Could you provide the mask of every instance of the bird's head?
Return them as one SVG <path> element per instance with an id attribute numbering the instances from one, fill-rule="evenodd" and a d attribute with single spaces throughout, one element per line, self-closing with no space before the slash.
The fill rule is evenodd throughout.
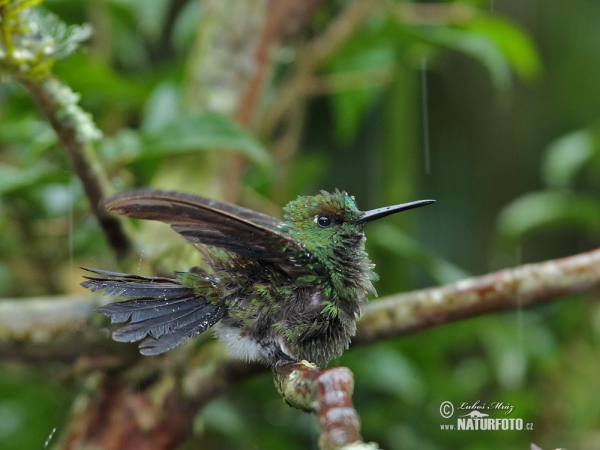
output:
<path id="1" fill-rule="evenodd" d="M 329 266 L 328 262 L 343 261 L 346 255 L 358 252 L 362 253 L 364 246 L 364 227 L 369 222 L 402 211 L 430 204 L 434 200 L 424 200 L 381 208 L 364 212 L 358 209 L 354 197 L 349 195 L 344 191 L 337 190 L 332 193 L 324 191 L 314 196 L 301 196 L 287 204 L 284 209 L 285 215 L 285 221 L 284 229 L 311 254 L 324 263 Z"/>

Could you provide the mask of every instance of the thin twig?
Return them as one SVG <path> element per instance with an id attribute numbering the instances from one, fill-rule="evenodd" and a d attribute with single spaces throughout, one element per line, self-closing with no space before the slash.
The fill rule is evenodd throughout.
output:
<path id="1" fill-rule="evenodd" d="M 262 133 L 266 136 L 272 135 L 277 126 L 285 115 L 298 104 L 303 103 L 299 100 L 307 95 L 306 85 L 313 77 L 315 72 L 323 62 L 349 38 L 363 22 L 380 4 L 380 0 L 355 0 L 343 9 L 335 19 L 331 21 L 327 28 L 299 51 L 294 74 L 287 82 L 281 84 L 275 97 L 277 101 L 269 106 L 261 125 Z"/>
<path id="2" fill-rule="evenodd" d="M 423 3 L 419 4 L 413 3 L 401 3 L 386 1 L 387 8 L 400 22 L 413 25 L 462 24 L 473 19 L 478 14 L 478 10 L 472 6 L 459 3 L 444 4 L 432 3 Z"/>

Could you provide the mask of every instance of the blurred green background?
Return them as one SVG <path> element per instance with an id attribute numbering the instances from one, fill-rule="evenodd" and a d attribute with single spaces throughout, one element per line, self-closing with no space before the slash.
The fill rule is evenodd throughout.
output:
<path id="1" fill-rule="evenodd" d="M 383 221 L 367 229 L 368 248 L 381 279 L 376 285 L 380 296 L 450 282 L 467 276 L 594 249 L 600 237 L 600 89 L 600 2 L 593 0 L 558 1 L 476 0 L 439 3 L 435 14 L 409 15 L 427 10 L 428 4 L 390 1 L 382 3 L 315 71 L 313 91 L 288 113 L 287 129 L 250 125 L 247 135 L 222 116 L 182 114 L 181 101 L 189 90 L 198 24 L 206 24 L 205 2 L 194 0 L 47 0 L 43 6 L 69 24 L 92 23 L 95 37 L 80 52 L 56 64 L 55 74 L 81 95 L 81 105 L 90 112 L 106 137 L 94 147 L 114 191 L 136 185 L 176 188 L 204 195 L 216 195 L 273 214 L 294 197 L 337 188 L 349 191 L 363 210 L 423 198 L 437 199 L 437 205 Z M 351 350 L 331 364 L 348 366 L 356 375 L 354 402 L 361 417 L 363 436 L 387 449 L 526 449 L 533 441 L 542 448 L 600 449 L 600 307 L 594 294 L 561 300 L 540 307 L 483 317 L 423 331 L 413 336 Z M 22 87 L 0 84 L 0 297 L 13 297 L 81 293 L 79 266 L 118 268 L 66 158 L 54 135 Z M 241 383 L 198 413 L 194 449 L 317 448 L 314 418 L 285 406 L 267 373 Z M 60 380 L 61 365 L 39 367 L 12 362 L 0 364 L 0 441 L 4 450 L 42 448 L 50 433 L 63 430 L 80 385 Z M 443 401 L 475 403 L 508 402 L 515 407 L 510 416 L 535 424 L 532 431 L 442 431 L 439 407 Z M 297 50 L 320 34 L 350 2 L 324 2 L 299 35 L 286 41 L 272 57 L 277 60 L 261 95 L 262 114 L 285 93 L 286 80 L 295 73 Z M 154 272 L 186 269 L 190 258 L 179 239 L 175 249 L 156 245 L 155 229 L 126 225 L 138 247 L 128 266 Z M 206 174 L 205 163 L 233 154 L 247 161 L 236 179 Z M 221 186 L 232 183 L 233 194 Z"/>

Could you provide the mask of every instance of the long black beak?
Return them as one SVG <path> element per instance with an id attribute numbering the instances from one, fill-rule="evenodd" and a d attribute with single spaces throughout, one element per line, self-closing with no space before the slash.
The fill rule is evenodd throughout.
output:
<path id="1" fill-rule="evenodd" d="M 410 202 L 392 206 L 385 207 L 363 212 L 359 218 L 354 221 L 355 224 L 359 224 L 369 222 L 395 213 L 412 209 L 431 204 L 435 202 L 435 200 L 420 200 L 418 201 Z"/>

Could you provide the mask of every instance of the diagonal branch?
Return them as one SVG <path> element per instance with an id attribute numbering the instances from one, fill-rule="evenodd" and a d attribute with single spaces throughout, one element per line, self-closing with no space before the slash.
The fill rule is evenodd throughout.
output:
<path id="1" fill-rule="evenodd" d="M 536 305 L 570 295 L 595 291 L 600 289 L 600 249 L 568 257 L 502 270 L 482 276 L 469 278 L 444 286 L 394 295 L 368 304 L 359 323 L 357 334 L 353 340 L 353 346 L 371 343 L 384 339 L 409 334 L 425 328 L 498 311 L 509 310 Z"/>
<path id="2" fill-rule="evenodd" d="M 65 150 L 91 204 L 91 210 L 96 217 L 110 245 L 119 257 L 123 257 L 129 249 L 129 242 L 116 218 L 110 216 L 101 208 L 99 203 L 104 194 L 103 189 L 106 185 L 101 167 L 91 152 L 91 142 L 100 139 L 102 135 L 93 122 L 90 115 L 82 110 L 78 104 L 80 97 L 51 74 L 51 69 L 57 59 L 64 58 L 78 47 L 79 43 L 90 36 L 91 30 L 89 26 L 72 26 L 68 27 L 51 14 L 40 15 L 30 10 L 42 0 L 0 0 L 0 77 L 9 77 L 25 87 L 54 130 L 60 143 Z"/>
<path id="3" fill-rule="evenodd" d="M 425 328 L 498 311 L 527 307 L 551 301 L 564 296 L 600 290 L 600 249 L 568 257 L 507 269 L 443 286 L 389 296 L 368 303 L 358 324 L 358 329 L 351 345 L 362 345 L 412 333 Z M 63 339 L 65 334 L 75 335 L 89 325 L 93 309 L 107 302 L 107 298 L 99 295 L 75 296 L 51 297 L 32 299 L 3 299 L 0 303 L 0 360 L 6 356 L 10 346 L 30 342 L 42 346 L 48 345 L 54 336 Z M 100 337 L 94 344 L 100 349 L 107 346 L 108 339 Z M 232 361 L 224 357 L 222 366 L 232 365 Z M 47 340 L 40 340 L 39 335 L 48 336 Z M 236 365 L 235 372 L 244 371 Z M 77 353 L 72 353 L 72 358 L 77 359 Z M 52 355 L 47 355 L 46 360 L 52 360 Z M 69 352 L 68 345 L 62 351 Z"/>
<path id="4" fill-rule="evenodd" d="M 164 418 L 163 409 L 172 409 L 173 401 L 178 405 L 175 410 L 195 411 L 239 381 L 266 370 L 263 366 L 230 359 L 218 343 L 202 346 L 199 352 L 187 355 L 177 352 L 157 359 L 122 356 L 134 346 L 113 346 L 106 333 L 102 338 L 98 328 L 89 325 L 92 310 L 107 299 L 99 296 L 84 296 L 29 300 L 5 300 L 0 302 L 0 360 L 15 359 L 25 362 L 60 361 L 79 361 L 78 368 L 90 370 L 129 367 L 147 375 L 154 374 L 166 383 L 166 391 L 159 382 L 157 389 L 166 392 L 161 408 L 151 410 L 153 419 Z M 391 296 L 369 304 L 359 324 L 353 345 L 362 345 L 414 332 L 429 327 L 483 314 L 544 303 L 568 295 L 590 292 L 600 289 L 600 249 L 589 252 L 536 264 L 530 264 L 464 280 L 445 286 Z M 277 368 L 274 374 L 277 389 L 292 406 L 314 413 L 319 423 L 321 448 L 332 449 L 350 445 L 357 448 L 376 449 L 376 444 L 364 444 L 359 433 L 357 414 L 352 405 L 352 375 L 347 368 L 335 368 L 322 371 L 304 364 L 293 364 Z M 191 413 L 163 426 L 170 427 L 173 439 L 179 440 L 190 423 L 184 417 L 192 417 Z M 68 438 L 90 431 L 92 422 L 85 422 L 67 434 Z M 127 435 L 144 433 L 144 428 L 125 429 Z M 119 382 L 126 393 L 128 382 L 125 378 Z M 174 381 L 173 373 L 179 373 L 179 383 Z M 91 413 L 98 413 L 91 402 Z M 176 393 L 173 389 L 176 385 L 181 387 Z"/>
<path id="5" fill-rule="evenodd" d="M 453 284 L 386 297 L 368 304 L 360 321 L 352 345 L 362 345 L 412 333 L 425 328 L 493 312 L 531 306 L 551 301 L 564 296 L 600 290 L 600 249 L 564 258 L 525 265 L 463 280 Z M 57 360 L 76 361 L 81 354 L 81 346 L 84 341 L 87 353 L 112 355 L 134 347 L 120 344 L 115 348 L 107 336 L 101 336 L 97 328 L 91 324 L 92 311 L 108 299 L 97 295 L 54 297 L 27 300 L 17 299 L 0 301 L 0 360 L 17 358 L 23 361 L 36 362 Z M 208 357 L 193 363 L 194 370 L 188 370 L 184 382 L 186 395 L 199 406 L 222 393 L 229 385 L 262 371 L 260 367 L 234 360 L 219 352 L 212 352 Z M 83 330 L 97 338 L 83 341 L 79 338 Z M 61 345 L 51 352 L 55 339 L 60 340 Z"/>
<path id="6" fill-rule="evenodd" d="M 80 110 L 61 103 L 61 94 L 68 88 L 51 78 L 43 82 L 21 81 L 30 94 L 40 110 L 47 119 L 54 130 L 60 143 L 66 152 L 89 200 L 91 209 L 106 237 L 111 247 L 119 257 L 124 257 L 131 246 L 117 218 L 108 214 L 99 204 L 104 195 L 102 177 L 99 166 L 91 163 L 89 143 L 90 137 L 85 135 L 90 133 L 88 121 L 82 119 L 84 113 L 75 114 Z"/>

